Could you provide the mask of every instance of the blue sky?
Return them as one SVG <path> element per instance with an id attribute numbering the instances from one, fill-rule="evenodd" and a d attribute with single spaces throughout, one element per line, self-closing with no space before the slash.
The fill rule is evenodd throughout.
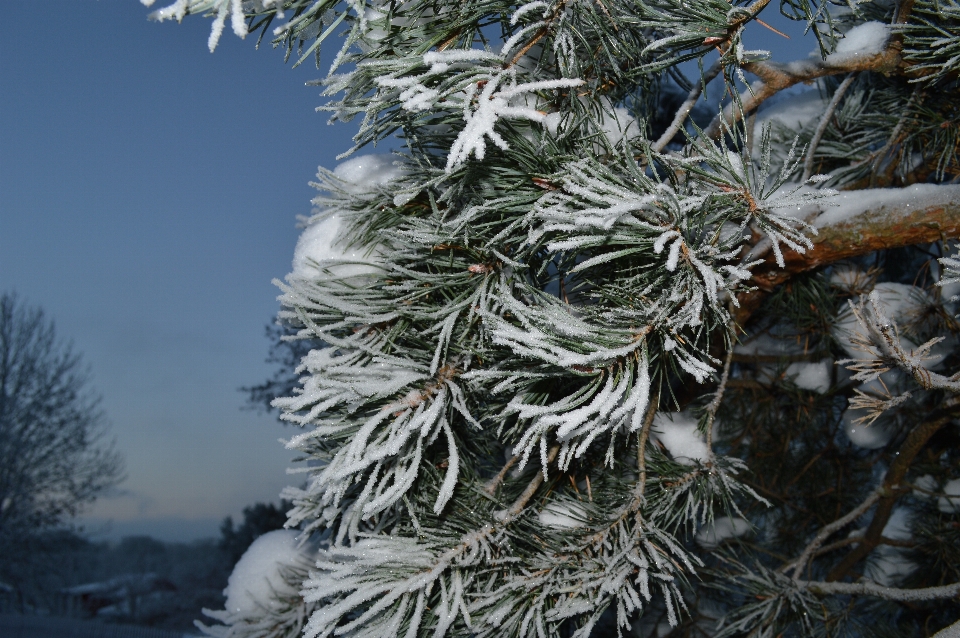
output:
<path id="1" fill-rule="evenodd" d="M 209 21 L 195 16 L 181 24 L 148 22 L 148 10 L 134 0 L 51 0 L 39 15 L 33 3 L 5 3 L 6 28 L 0 46 L 0 291 L 16 290 L 27 303 L 43 306 L 89 364 L 127 466 L 128 478 L 112 496 L 100 499 L 83 520 L 99 538 L 146 532 L 171 541 L 215 535 L 221 519 L 257 501 L 275 501 L 287 478 L 289 455 L 276 440 L 293 432 L 270 417 L 242 410 L 243 397 L 236 388 L 262 381 L 272 370 L 262 362 L 269 347 L 262 330 L 278 309 L 271 279 L 287 274 L 297 234 L 296 215 L 308 214 L 316 165 L 335 166 L 335 156 L 349 147 L 350 126 L 328 127 L 317 88 L 303 85 L 322 74 L 309 63 L 293 70 L 269 45 L 257 52 L 252 36 L 243 42 L 226 30 L 215 55 L 206 50 Z M 783 40 L 753 25 L 757 35 L 748 47 L 772 47 L 776 58 L 802 57 L 814 45 Z"/>
<path id="2" fill-rule="evenodd" d="M 303 85 L 321 74 L 311 63 L 292 70 L 280 52 L 226 34 L 214 55 L 206 49 L 209 21 L 198 17 L 180 24 L 148 22 L 148 10 L 135 0 L 62 0 L 45 3 L 39 15 L 34 3 L 5 3 L 6 32 L 0 44 L 0 291 L 16 290 L 27 303 L 42 306 L 88 362 L 127 465 L 128 478 L 114 496 L 102 499 L 87 513 L 87 527 L 104 535 L 150 532 L 172 540 L 214 534 L 221 519 L 256 501 L 274 501 L 287 480 L 288 455 L 276 439 L 293 433 L 268 416 L 240 410 L 244 399 L 236 388 L 262 381 L 272 370 L 262 362 L 269 347 L 262 330 L 278 309 L 271 279 L 287 274 L 297 234 L 296 215 L 309 214 L 316 165 L 335 165 L 335 155 L 349 148 L 349 128 L 327 126 L 317 88 Z"/>

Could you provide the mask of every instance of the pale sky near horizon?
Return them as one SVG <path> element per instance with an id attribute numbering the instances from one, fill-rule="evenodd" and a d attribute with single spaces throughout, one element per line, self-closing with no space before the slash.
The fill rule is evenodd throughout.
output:
<path id="1" fill-rule="evenodd" d="M 7 26 L 0 48 L 0 291 L 16 291 L 25 303 L 42 306 L 88 363 L 127 466 L 127 479 L 111 497 L 101 498 L 85 515 L 86 528 L 101 538 L 142 532 L 173 540 L 216 535 L 220 520 L 257 501 L 277 501 L 280 489 L 291 481 L 285 472 L 290 456 L 276 439 L 293 434 L 269 416 L 241 410 L 244 398 L 237 388 L 262 382 L 273 370 L 263 362 L 269 345 L 262 333 L 278 309 L 272 278 L 287 274 L 297 234 L 296 215 L 310 214 L 316 165 L 333 166 L 335 155 L 349 148 L 350 128 L 326 126 L 327 116 L 314 110 L 321 102 L 318 88 L 303 85 L 322 74 L 311 63 L 292 70 L 280 51 L 226 34 L 214 55 L 205 48 L 210 21 L 197 16 L 178 24 L 147 21 L 149 10 L 134 0 L 63 0 L 43 3 L 8 3 L 3 7 Z"/>
<path id="2" fill-rule="evenodd" d="M 267 43 L 257 52 L 253 35 L 241 42 L 227 28 L 214 55 L 206 50 L 210 20 L 193 16 L 181 24 L 148 22 L 148 10 L 135 0 L 56 0 L 43 3 L 5 3 L 6 30 L 0 51 L 0 291 L 16 291 L 27 304 L 42 306 L 88 363 L 127 466 L 127 481 L 88 511 L 83 521 L 98 539 L 145 532 L 169 541 L 216 535 L 220 520 L 255 502 L 277 501 L 280 489 L 292 481 L 285 472 L 290 456 L 276 440 L 294 433 L 269 416 L 241 410 L 245 397 L 236 389 L 263 381 L 273 370 L 263 362 L 268 346 L 262 330 L 278 310 L 272 278 L 287 274 L 297 234 L 296 216 L 310 214 L 316 165 L 335 166 L 335 155 L 348 149 L 354 126 L 327 127 L 318 88 L 303 84 L 322 75 L 310 62 L 294 70 Z M 751 46 L 775 47 L 775 58 L 813 47 L 761 34 Z"/>

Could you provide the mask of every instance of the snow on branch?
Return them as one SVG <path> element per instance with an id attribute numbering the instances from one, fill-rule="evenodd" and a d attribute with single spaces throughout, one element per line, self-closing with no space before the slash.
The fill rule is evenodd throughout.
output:
<path id="1" fill-rule="evenodd" d="M 382 76 L 376 80 L 378 86 L 395 94 L 394 98 L 406 111 L 419 112 L 436 108 L 461 110 L 465 124 L 451 148 L 447 158 L 446 172 L 450 173 L 473 155 L 479 160 L 484 159 L 487 139 L 502 150 L 508 149 L 507 142 L 494 129 L 500 118 L 516 119 L 543 122 L 547 114 L 527 104 L 526 97 L 535 93 L 579 86 L 583 84 L 583 80 L 568 78 L 518 83 L 518 68 L 507 63 L 512 49 L 516 45 L 518 37 L 537 25 L 531 25 L 522 30 L 504 45 L 500 54 L 478 49 L 434 51 L 424 54 L 423 62 L 429 68 L 419 75 L 398 77 L 391 75 Z M 381 99 L 392 99 L 385 95 Z"/>
<path id="2" fill-rule="evenodd" d="M 150 18 L 160 22 L 170 19 L 181 21 L 186 15 L 204 13 L 215 16 L 208 41 L 208 47 L 211 52 L 215 50 L 225 26 L 226 18 L 230 18 L 232 30 L 239 38 L 245 38 L 248 32 L 246 25 L 242 0 L 178 0 L 172 4 L 157 10 L 150 14 Z M 276 0 L 262 0 L 264 7 L 268 7 L 275 4 Z M 141 0 L 142 4 L 148 7 L 153 5 L 156 0 Z"/>

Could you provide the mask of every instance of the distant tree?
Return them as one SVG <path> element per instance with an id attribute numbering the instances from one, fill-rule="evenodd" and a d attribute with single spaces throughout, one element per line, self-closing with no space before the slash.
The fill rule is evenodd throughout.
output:
<path id="1" fill-rule="evenodd" d="M 319 345 L 319 341 L 312 339 L 295 338 L 299 330 L 287 323 L 277 323 L 266 324 L 265 335 L 271 346 L 265 362 L 277 366 L 273 375 L 261 384 L 240 388 L 240 391 L 247 395 L 247 407 L 259 411 L 272 412 L 277 409 L 270 404 L 277 396 L 289 396 L 299 384 L 299 375 L 295 370 L 304 356 Z"/>
<path id="2" fill-rule="evenodd" d="M 106 438 L 106 421 L 79 355 L 57 338 L 54 326 L 41 309 L 24 306 L 14 294 L 4 293 L 0 298 L 0 578 L 14 551 L 12 547 L 40 531 L 58 527 L 123 477 L 123 461 L 110 440 Z"/>
<path id="3" fill-rule="evenodd" d="M 251 544 L 260 536 L 267 532 L 283 528 L 286 521 L 286 514 L 293 506 L 291 501 L 281 500 L 280 505 L 258 503 L 244 508 L 242 523 L 235 529 L 232 517 L 226 517 L 221 526 L 221 538 L 218 545 L 226 554 L 231 565 L 235 564 Z"/>

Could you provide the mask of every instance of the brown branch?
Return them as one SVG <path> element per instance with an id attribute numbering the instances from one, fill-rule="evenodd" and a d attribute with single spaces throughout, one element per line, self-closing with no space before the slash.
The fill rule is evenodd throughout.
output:
<path id="1" fill-rule="evenodd" d="M 523 492 L 508 509 L 497 512 L 496 517 L 502 522 L 509 521 L 519 515 L 540 486 L 544 481 L 544 477 L 543 472 L 537 472 Z M 556 457 L 560 449 L 557 444 L 549 450 L 547 458 L 547 464 L 551 463 Z"/>
<path id="2" fill-rule="evenodd" d="M 883 189 L 890 194 L 886 201 L 865 209 L 859 213 L 836 223 L 822 224 L 814 223 L 819 233 L 813 239 L 814 246 L 803 254 L 792 251 L 784 252 L 785 268 L 779 268 L 771 257 L 754 269 L 754 276 L 751 282 L 758 289 L 738 296 L 739 305 L 735 317 L 739 325 L 743 326 L 769 292 L 795 275 L 838 261 L 882 250 L 960 237 L 960 185 L 938 185 L 936 194 L 913 199 L 910 189 Z M 820 220 L 828 219 L 831 207 L 825 207 Z M 857 192 L 850 192 L 847 197 L 858 197 Z"/>
<path id="3" fill-rule="evenodd" d="M 860 544 L 846 555 L 827 575 L 826 581 L 836 581 L 844 577 L 856 564 L 867 556 L 880 542 L 883 530 L 887 523 L 895 505 L 900 496 L 908 491 L 902 484 L 906 474 L 917 455 L 933 435 L 953 419 L 960 404 L 960 398 L 952 397 L 926 421 L 911 431 L 893 458 L 890 467 L 879 491 L 882 495 L 878 501 L 876 510 Z"/>
<path id="4" fill-rule="evenodd" d="M 484 491 L 491 496 L 495 493 L 497 488 L 503 481 L 506 475 L 515 464 L 519 461 L 520 457 L 519 455 L 513 455 L 505 464 L 501 470 L 488 482 L 484 488 Z"/>

